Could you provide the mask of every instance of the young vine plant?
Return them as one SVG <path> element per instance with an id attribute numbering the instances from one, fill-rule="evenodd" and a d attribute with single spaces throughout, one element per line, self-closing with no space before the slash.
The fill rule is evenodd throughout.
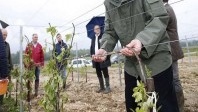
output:
<path id="1" fill-rule="evenodd" d="M 134 92 L 132 96 L 133 97 L 135 98 L 135 102 L 137 103 L 137 106 L 135 110 L 131 110 L 134 112 L 150 112 L 151 109 L 152 111 L 153 112 L 157 112 L 156 106 L 157 100 L 157 96 L 156 92 L 148 92 L 146 91 L 146 87 L 144 83 L 142 81 L 138 81 L 137 79 L 137 87 L 134 88 L 133 91 Z M 148 78 L 151 78 L 152 74 L 151 76 L 152 72 L 146 67 L 148 66 L 145 66 L 145 70 Z"/>
<path id="2" fill-rule="evenodd" d="M 68 60 L 63 58 L 66 56 L 64 55 L 68 56 L 70 55 L 70 51 L 72 47 L 74 35 L 74 32 L 72 36 L 72 34 L 68 34 L 65 36 L 66 40 L 66 42 L 71 41 L 71 44 L 67 46 L 69 47 L 66 49 L 62 48 L 61 50 L 62 52 L 57 57 L 55 50 L 55 36 L 56 36 L 58 32 L 56 28 L 50 25 L 49 29 L 48 27 L 47 30 L 47 34 L 48 32 L 51 36 L 52 42 L 53 48 L 50 59 L 47 63 L 45 69 L 46 74 L 50 75 L 48 80 L 44 85 L 44 95 L 40 102 L 41 106 L 43 107 L 46 112 L 63 112 L 63 104 L 67 102 L 68 98 L 64 91 L 64 93 L 63 94 L 63 89 L 61 85 L 63 82 L 63 81 L 59 72 L 61 68 L 60 69 L 57 65 L 58 62 L 59 64 L 65 67 L 67 67 Z M 74 30 L 75 32 L 75 27 Z M 68 78 L 68 75 L 67 76 Z"/>

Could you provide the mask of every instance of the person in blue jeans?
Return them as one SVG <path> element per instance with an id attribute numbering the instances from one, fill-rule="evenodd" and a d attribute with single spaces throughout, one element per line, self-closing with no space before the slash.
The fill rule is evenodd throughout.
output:
<path id="1" fill-rule="evenodd" d="M 59 55 L 63 52 L 62 51 L 67 49 L 67 45 L 62 39 L 62 37 L 60 33 L 59 32 L 56 36 L 57 41 L 58 41 L 55 47 L 55 51 L 57 57 Z M 67 88 L 66 87 L 66 77 L 67 79 L 66 71 L 66 64 L 64 62 L 66 61 L 62 62 L 57 62 L 57 65 L 61 76 L 63 80 L 63 89 Z M 65 53 L 63 58 L 66 58 L 67 56 L 67 54 Z"/>

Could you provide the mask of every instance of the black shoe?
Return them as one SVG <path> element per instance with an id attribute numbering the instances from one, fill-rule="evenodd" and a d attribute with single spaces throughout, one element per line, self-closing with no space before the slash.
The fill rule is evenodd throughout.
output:
<path id="1" fill-rule="evenodd" d="M 103 92 L 105 90 L 104 87 L 104 83 L 103 78 L 98 78 L 99 80 L 100 88 L 95 92 L 99 93 Z"/>
<path id="2" fill-rule="evenodd" d="M 107 94 L 111 92 L 110 85 L 109 78 L 105 78 L 106 90 L 105 88 L 104 94 Z"/>
<path id="3" fill-rule="evenodd" d="M 63 87 L 63 89 L 66 89 L 66 84 L 64 82 Z"/>
<path id="4" fill-rule="evenodd" d="M 105 91 L 105 89 L 103 88 L 99 88 L 101 89 L 96 90 L 96 93 L 100 93 Z"/>

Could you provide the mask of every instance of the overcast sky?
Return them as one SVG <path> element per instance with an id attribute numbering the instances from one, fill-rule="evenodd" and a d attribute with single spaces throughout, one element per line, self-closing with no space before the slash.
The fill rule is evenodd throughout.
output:
<path id="1" fill-rule="evenodd" d="M 0 0 L 1 7 L 0 14 L 0 18 L 11 25 L 7 28 L 9 33 L 7 41 L 11 44 L 11 49 L 13 53 L 19 50 L 19 41 L 20 35 L 19 25 L 29 25 L 23 27 L 23 35 L 27 35 L 30 40 L 33 33 L 38 33 L 39 37 L 39 41 L 43 46 L 45 38 L 50 43 L 50 36 L 46 32 L 46 27 L 50 23 L 56 26 L 60 26 L 65 25 L 62 27 L 58 27 L 59 32 L 63 35 L 67 34 L 72 32 L 72 29 L 63 32 L 63 30 L 68 28 L 72 26 L 72 23 L 77 24 L 83 21 L 87 20 L 104 12 L 105 10 L 103 5 L 99 7 L 95 10 L 71 22 L 70 19 L 71 20 L 101 4 L 105 1 L 103 0 Z M 179 29 L 179 34 L 181 39 L 185 38 L 185 34 L 188 38 L 189 37 L 198 35 L 198 16 L 197 12 L 198 8 L 197 9 L 198 0 L 184 0 L 184 1 L 171 5 L 174 9 L 177 16 Z M 79 49 L 90 48 L 90 39 L 86 37 L 86 33 L 82 33 L 84 34 L 76 35 L 75 40 L 78 44 Z M 76 33 L 86 32 L 85 26 L 88 22 L 88 21 L 76 27 Z M 174 2 L 179 0 L 172 0 L 169 2 Z M 24 41 L 24 48 L 26 43 Z"/>

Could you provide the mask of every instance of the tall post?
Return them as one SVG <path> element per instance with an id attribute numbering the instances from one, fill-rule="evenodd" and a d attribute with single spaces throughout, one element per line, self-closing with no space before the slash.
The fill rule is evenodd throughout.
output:
<path id="1" fill-rule="evenodd" d="M 191 58 L 189 46 L 188 41 L 188 40 L 185 36 L 186 42 L 187 53 L 188 55 L 190 65 L 191 63 Z"/>
<path id="2" fill-rule="evenodd" d="M 117 54 L 118 58 L 118 64 L 119 70 L 119 74 L 120 86 L 122 86 L 121 76 L 122 72 L 122 68 L 120 60 L 120 56 L 121 55 Z M 117 50 L 119 50 L 119 46 L 117 42 Z"/>
<path id="3" fill-rule="evenodd" d="M 76 41 L 76 53 L 77 65 L 77 69 L 78 81 L 79 83 L 79 68 L 78 63 L 79 65 L 78 54 L 78 46 Z"/>
<path id="4" fill-rule="evenodd" d="M 22 80 L 23 72 L 23 28 L 24 27 L 20 26 L 20 112 L 23 112 L 23 102 L 22 97 L 23 97 L 21 93 L 22 93 L 23 89 L 23 84 Z"/>

